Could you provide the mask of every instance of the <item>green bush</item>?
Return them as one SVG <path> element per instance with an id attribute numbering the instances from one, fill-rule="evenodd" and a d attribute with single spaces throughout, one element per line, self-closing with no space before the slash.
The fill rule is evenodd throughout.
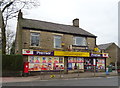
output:
<path id="1" fill-rule="evenodd" d="M 5 71 L 22 71 L 23 69 L 23 56 L 21 55 L 2 55 L 2 70 Z"/>

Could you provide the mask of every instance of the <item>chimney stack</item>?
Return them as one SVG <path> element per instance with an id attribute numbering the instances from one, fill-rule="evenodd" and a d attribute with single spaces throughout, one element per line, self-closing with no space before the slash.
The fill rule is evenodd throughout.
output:
<path id="1" fill-rule="evenodd" d="M 79 27 L 79 19 L 77 18 L 73 20 L 73 26 L 78 27 Z"/>
<path id="2" fill-rule="evenodd" d="M 21 10 L 19 10 L 18 16 L 18 20 L 19 19 L 23 18 L 23 12 L 22 14 Z"/>

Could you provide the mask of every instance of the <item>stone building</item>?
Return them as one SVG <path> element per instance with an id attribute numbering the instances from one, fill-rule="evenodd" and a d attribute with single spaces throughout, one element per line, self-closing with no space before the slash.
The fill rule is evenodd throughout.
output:
<path id="1" fill-rule="evenodd" d="M 68 25 L 60 24 L 49 22 L 23 18 L 22 12 L 20 11 L 18 15 L 18 19 L 16 37 L 15 44 L 15 53 L 24 55 L 24 61 L 28 61 L 29 63 L 29 71 L 44 71 L 48 70 L 52 71 L 53 70 L 63 70 L 66 72 L 69 70 L 74 70 L 79 69 L 82 71 L 93 71 L 94 67 L 95 66 L 99 67 L 99 69 L 105 70 L 105 68 L 106 64 L 105 64 L 107 56 L 104 55 L 104 53 L 100 53 L 96 51 L 94 51 L 96 47 L 96 36 L 88 32 L 81 28 L 79 28 L 79 19 L 77 19 L 77 18 L 73 20 L 73 25 Z"/>
<path id="2" fill-rule="evenodd" d="M 119 55 L 120 48 L 114 43 L 106 43 L 108 44 L 104 44 L 98 45 L 98 48 L 102 51 L 100 52 L 104 52 L 109 53 L 109 56 L 106 61 L 106 65 L 114 64 L 115 66 L 116 61 L 119 62 L 120 62 L 120 53 Z"/>

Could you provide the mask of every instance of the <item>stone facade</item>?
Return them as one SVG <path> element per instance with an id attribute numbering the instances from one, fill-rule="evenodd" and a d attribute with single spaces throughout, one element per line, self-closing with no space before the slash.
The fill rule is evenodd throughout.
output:
<path id="1" fill-rule="evenodd" d="M 16 53 L 18 52 L 20 55 L 21 53 L 20 47 L 22 49 L 36 49 L 43 50 L 52 51 L 57 50 L 68 51 L 69 46 L 72 45 L 73 45 L 74 42 L 73 37 L 75 36 L 73 35 L 68 34 L 64 34 L 49 32 L 39 31 L 29 30 L 23 29 L 16 32 L 20 32 L 16 34 L 18 34 L 16 40 L 16 47 L 18 47 L 19 45 L 18 51 Z M 39 44 L 41 45 L 34 47 L 35 46 L 30 46 L 30 34 L 31 32 L 35 32 L 40 33 L 40 40 Z M 61 40 L 63 41 L 61 42 L 65 44 L 59 49 L 55 49 L 54 46 L 54 35 L 59 35 L 63 38 Z M 87 49 L 92 50 L 94 49 L 96 44 L 95 42 L 95 38 L 89 37 L 87 37 L 87 42 L 88 44 Z M 78 50 L 85 49 L 84 47 L 75 47 L 73 46 L 73 50 L 80 49 Z M 21 36 L 20 34 L 21 34 L 23 35 Z M 23 33 L 19 33 L 21 32 Z"/>

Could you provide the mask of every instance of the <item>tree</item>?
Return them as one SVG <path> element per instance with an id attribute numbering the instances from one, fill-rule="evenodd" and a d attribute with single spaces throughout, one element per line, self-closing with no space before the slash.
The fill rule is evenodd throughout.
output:
<path id="1" fill-rule="evenodd" d="M 6 54 L 6 32 L 8 23 L 8 19 L 9 20 L 13 18 L 18 16 L 17 15 L 19 11 L 19 10 L 24 9 L 31 9 L 31 8 L 39 6 L 39 1 L 35 0 L 2 0 L 0 3 L 1 10 L 2 14 L 2 21 L 3 19 L 2 24 L 2 29 L 1 27 L 2 31 L 2 54 Z"/>
<path id="2" fill-rule="evenodd" d="M 15 54 L 15 40 L 14 40 L 11 47 L 10 54 Z"/>
<path id="3" fill-rule="evenodd" d="M 10 54 L 10 51 L 12 47 L 13 42 L 15 37 L 15 35 L 14 31 L 13 31 L 9 29 L 7 29 L 6 34 L 6 53 L 9 54 Z"/>

